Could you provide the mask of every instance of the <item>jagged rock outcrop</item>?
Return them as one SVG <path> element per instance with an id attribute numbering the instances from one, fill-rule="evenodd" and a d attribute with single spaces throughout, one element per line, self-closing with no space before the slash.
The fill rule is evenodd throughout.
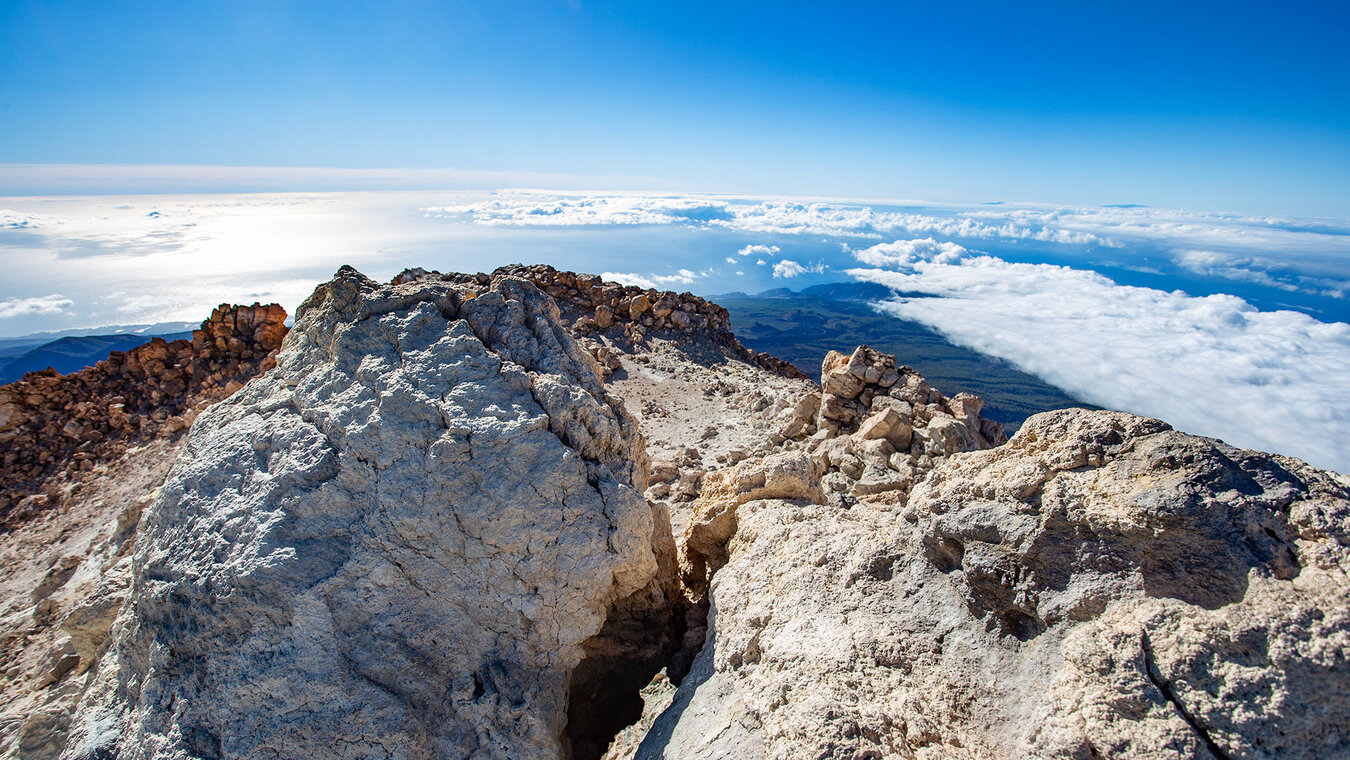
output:
<path id="1" fill-rule="evenodd" d="M 1288 458 L 1247 451 L 1172 431 L 1163 423 L 1122 413 L 1066 410 L 1033 416 L 1006 446 L 948 457 L 914 488 L 906 505 L 862 502 L 847 509 L 801 501 L 763 500 L 740 504 L 726 564 L 712 578 L 708 641 L 670 706 L 655 722 L 636 755 L 645 758 L 773 757 L 974 758 L 1326 758 L 1350 754 L 1350 481 Z"/>
<path id="2" fill-rule="evenodd" d="M 286 313 L 279 305 L 255 305 L 247 306 L 220 305 L 193 335 L 193 341 L 155 339 L 127 352 L 116 351 L 93 367 L 63 375 L 51 370 L 29 373 L 20 380 L 0 387 L 0 527 L 7 527 L 51 506 L 61 489 L 43 489 L 50 479 L 62 474 L 86 472 L 122 456 L 128 448 L 161 435 L 173 435 L 187 427 L 200 409 L 240 387 L 247 379 L 269 368 L 287 330 L 284 324 Z"/>
<path id="3" fill-rule="evenodd" d="M 831 350 L 823 361 L 821 391 L 800 396 L 778 434 L 781 438 L 797 440 L 815 457 L 820 468 L 826 473 L 823 481 L 828 491 L 860 498 L 901 500 L 907 489 L 946 457 L 959 452 L 990 448 L 1007 441 L 1001 426 L 997 422 L 979 417 L 984 401 L 965 392 L 948 399 L 909 366 L 897 366 L 895 357 L 859 345 L 850 355 Z"/>
<path id="4" fill-rule="evenodd" d="M 642 344 L 657 336 L 700 336 L 732 350 L 736 357 L 781 376 L 796 379 L 807 378 L 788 362 L 744 347 L 731 332 L 729 312 L 723 307 L 687 292 L 660 291 L 604 281 L 600 276 L 562 271 L 546 265 L 518 265 L 500 267 L 491 274 L 443 274 L 419 268 L 406 270 L 394 279 L 395 283 L 431 278 L 449 281 L 482 284 L 494 277 L 513 276 L 528 280 L 557 301 L 564 324 L 593 351 L 606 369 L 617 369 L 613 361 L 605 361 L 610 355 L 593 336 L 610 336 L 623 339 L 628 347 Z"/>
<path id="5" fill-rule="evenodd" d="M 172 474 L 143 520 L 135 556 L 135 581 L 94 684 L 76 717 L 66 756 L 71 758 L 374 757 L 552 758 L 564 755 L 569 681 L 614 608 L 631 620 L 646 606 L 668 607 L 653 538 L 659 521 L 642 495 L 647 467 L 641 435 L 602 385 L 595 363 L 560 326 L 556 305 L 526 281 L 504 276 L 470 284 L 423 279 L 382 287 L 346 267 L 304 303 L 275 369 L 199 416 Z"/>
<path id="6" fill-rule="evenodd" d="M 737 509 L 747 502 L 767 499 L 798 500 L 819 504 L 826 500 L 819 481 L 818 463 L 800 452 L 787 452 L 759 459 L 749 460 L 711 474 L 704 478 L 701 492 L 694 504 L 690 521 L 684 531 L 683 544 L 686 567 L 683 574 L 686 584 L 697 594 L 703 594 L 708 578 L 727 561 L 726 545 L 738 528 Z"/>

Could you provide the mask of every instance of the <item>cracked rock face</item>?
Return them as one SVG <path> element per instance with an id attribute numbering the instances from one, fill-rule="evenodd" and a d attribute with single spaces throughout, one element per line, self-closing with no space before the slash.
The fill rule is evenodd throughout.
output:
<path id="1" fill-rule="evenodd" d="M 542 758 L 563 756 L 568 678 L 615 603 L 648 588 L 657 572 L 651 507 L 641 498 L 648 466 L 641 437 L 622 409 L 604 392 L 594 360 L 559 326 L 557 306 L 529 283 L 505 276 L 480 285 L 420 281 L 382 287 L 346 267 L 304 303 L 275 369 L 202 415 L 138 535 L 130 599 L 119 615 L 96 682 L 75 716 L 67 758 L 329 758 Z"/>
<path id="2" fill-rule="evenodd" d="M 727 562 L 712 578 L 708 641 L 688 676 L 635 753 L 641 758 L 1121 758 L 1321 758 L 1350 756 L 1350 482 L 1288 458 L 1248 451 L 1173 431 L 1161 422 L 1113 412 L 1067 410 L 1034 416 L 1005 447 L 950 456 L 913 490 L 905 506 L 864 501 L 849 509 L 771 498 L 740 504 Z"/>

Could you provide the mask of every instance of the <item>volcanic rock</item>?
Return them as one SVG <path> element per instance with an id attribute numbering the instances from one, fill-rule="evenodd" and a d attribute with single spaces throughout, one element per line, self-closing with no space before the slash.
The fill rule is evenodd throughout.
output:
<path id="1" fill-rule="evenodd" d="M 741 503 L 726 563 L 712 578 L 708 641 L 668 709 L 657 719 L 635 755 L 645 758 L 770 757 L 980 758 L 1341 757 L 1350 749 L 1350 482 L 1288 458 L 1247 451 L 1170 430 L 1164 423 L 1121 413 L 1067 410 L 1033 416 L 1005 447 L 950 456 L 915 487 L 906 506 L 860 503 L 846 510 L 799 501 L 765 500 Z"/>
<path id="2" fill-rule="evenodd" d="M 661 600 L 652 508 L 640 497 L 648 469 L 641 436 L 618 404 L 605 393 L 595 362 L 560 326 L 556 304 L 526 281 L 504 276 L 478 286 L 418 279 L 382 287 L 346 267 L 304 303 L 275 369 L 198 417 L 173 473 L 142 522 L 135 556 L 134 583 L 91 691 L 74 720 L 68 758 L 288 757 L 558 757 L 564 754 L 569 680 L 611 610 L 634 595 Z"/>
<path id="3" fill-rule="evenodd" d="M 91 469 L 96 462 L 109 463 L 121 457 L 128 448 L 162 435 L 172 435 L 182 430 L 199 409 L 235 391 L 243 381 L 271 367 L 286 331 L 286 311 L 277 305 L 255 305 L 247 306 L 220 305 L 193 335 L 193 341 L 155 339 L 127 352 L 115 351 L 92 367 L 62 376 L 53 370 L 27 373 L 23 378 L 0 389 L 0 527 L 10 527 L 32 517 L 41 504 L 24 498 L 41 492 L 49 481 L 63 474 Z"/>

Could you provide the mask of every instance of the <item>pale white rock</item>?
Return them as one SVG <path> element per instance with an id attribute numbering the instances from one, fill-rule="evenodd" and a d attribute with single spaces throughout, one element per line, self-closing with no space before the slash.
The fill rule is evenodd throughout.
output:
<path id="1" fill-rule="evenodd" d="M 865 377 L 867 368 L 865 347 L 859 347 L 849 356 L 836 351 L 828 352 L 822 363 L 822 386 L 825 393 L 848 399 L 854 398 L 861 392 L 866 383 Z"/>
<path id="2" fill-rule="evenodd" d="M 759 459 L 744 461 L 732 467 L 706 475 L 683 539 L 686 562 L 685 581 L 696 591 L 701 591 L 706 578 L 726 561 L 725 545 L 737 528 L 737 510 L 740 505 L 753 500 L 769 498 L 798 499 L 819 503 L 826 499 L 819 482 L 820 469 L 810 457 L 801 452 L 786 452 Z"/>
<path id="3" fill-rule="evenodd" d="M 891 408 L 883 408 L 864 420 L 855 436 L 860 440 L 880 439 L 889 442 L 895 449 L 902 450 L 908 449 L 912 438 L 912 429 L 909 423 L 898 410 Z"/>
<path id="4" fill-rule="evenodd" d="M 949 416 L 935 416 L 930 419 L 925 427 L 913 430 L 913 445 L 918 446 L 921 452 L 933 457 L 944 457 L 959 452 L 988 448 L 988 444 L 963 421 Z"/>
<path id="5" fill-rule="evenodd" d="M 647 479 L 642 437 L 602 385 L 595 361 L 561 328 L 555 303 L 524 281 L 502 277 L 481 288 L 421 279 L 382 287 L 346 267 L 304 303 L 274 369 L 201 415 L 138 536 L 133 585 L 92 688 L 75 716 L 67 758 L 555 758 L 564 754 L 568 681 L 612 606 L 652 585 L 657 573 L 652 509 L 639 494 Z"/>
<path id="6" fill-rule="evenodd" d="M 1251 452 L 1173 431 L 1158 421 L 1112 412 L 1068 410 L 1034 416 L 1004 447 L 949 457 L 915 486 L 906 505 L 857 504 L 846 510 L 802 501 L 762 500 L 740 504 L 726 564 L 711 578 L 708 640 L 692 671 L 635 754 L 642 758 L 1308 758 L 1350 757 L 1350 481 L 1288 458 Z"/>

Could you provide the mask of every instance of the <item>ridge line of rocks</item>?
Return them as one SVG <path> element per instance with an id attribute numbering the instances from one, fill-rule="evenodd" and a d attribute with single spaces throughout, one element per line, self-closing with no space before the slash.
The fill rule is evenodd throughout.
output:
<path id="1" fill-rule="evenodd" d="M 195 332 L 191 341 L 156 338 L 128 351 L 115 351 L 94 366 L 63 375 L 50 368 L 25 374 L 21 379 L 0 388 L 0 530 L 5 530 L 60 501 L 61 489 L 52 487 L 63 474 L 76 477 L 124 454 L 128 447 L 162 436 L 172 436 L 187 428 L 204 407 L 235 392 L 250 378 L 275 366 L 275 355 L 286 333 L 286 311 L 278 304 L 248 306 L 220 304 Z"/>
<path id="2" fill-rule="evenodd" d="M 789 362 L 749 348 L 740 343 L 731 330 L 729 313 L 724 307 L 688 292 L 663 291 L 606 281 L 601 276 L 561 271 L 551 266 L 516 264 L 500 267 L 489 274 L 442 273 L 418 268 L 407 269 L 394 278 L 393 285 L 430 277 L 456 283 L 485 285 L 502 276 L 515 276 L 531 281 L 558 304 L 563 323 L 608 373 L 618 367 L 618 358 L 596 338 L 603 336 L 637 345 L 653 337 L 680 333 L 689 336 L 702 336 L 714 343 L 731 349 L 742 359 L 775 374 L 794 379 L 810 379 Z"/>

